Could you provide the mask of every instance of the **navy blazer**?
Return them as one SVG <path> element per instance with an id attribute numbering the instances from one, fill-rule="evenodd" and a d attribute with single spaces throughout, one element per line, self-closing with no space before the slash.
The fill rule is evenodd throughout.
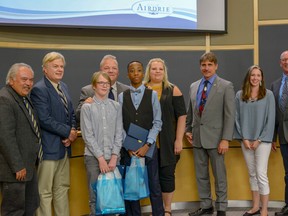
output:
<path id="1" fill-rule="evenodd" d="M 35 84 L 31 92 L 31 99 L 38 114 L 40 123 L 43 149 L 43 159 L 50 160 L 58 160 L 64 158 L 67 149 L 70 156 L 71 147 L 66 148 L 62 143 L 62 140 L 68 138 L 72 127 L 76 128 L 76 121 L 73 107 L 71 99 L 68 93 L 68 89 L 66 84 L 60 81 L 60 85 L 67 99 L 69 112 L 67 117 L 64 105 L 61 100 L 56 90 L 48 79 L 44 76 L 42 79 Z"/>

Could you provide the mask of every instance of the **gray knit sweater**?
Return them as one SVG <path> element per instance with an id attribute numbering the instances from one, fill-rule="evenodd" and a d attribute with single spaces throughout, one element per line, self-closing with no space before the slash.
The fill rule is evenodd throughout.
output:
<path id="1" fill-rule="evenodd" d="M 273 137 L 275 122 L 275 102 L 273 93 L 267 89 L 266 95 L 263 99 L 254 101 L 247 101 L 249 102 L 242 101 L 241 97 L 242 91 L 238 91 L 235 98 L 236 102 L 236 113 L 235 122 L 234 139 L 238 139 L 240 140 L 247 139 L 252 141 L 260 139 L 263 142 L 271 143 Z"/>

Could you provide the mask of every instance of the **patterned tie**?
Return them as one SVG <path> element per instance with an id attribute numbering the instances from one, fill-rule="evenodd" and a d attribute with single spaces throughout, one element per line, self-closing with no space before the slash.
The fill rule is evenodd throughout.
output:
<path id="1" fill-rule="evenodd" d="M 280 109 L 284 114 L 288 100 L 288 86 L 287 88 L 288 76 L 287 78 L 286 76 L 285 81 L 283 85 L 282 95 L 279 102 L 279 107 Z"/>
<path id="2" fill-rule="evenodd" d="M 41 141 L 41 136 L 39 130 L 38 124 L 35 118 L 31 107 L 27 99 L 25 98 L 27 97 L 23 97 L 24 104 L 28 112 L 30 117 L 31 117 L 31 120 L 33 124 L 34 130 L 35 131 L 39 141 L 39 147 L 38 158 L 39 162 L 41 162 L 43 157 L 43 151 Z"/>
<path id="3" fill-rule="evenodd" d="M 199 114 L 201 118 L 201 116 L 203 111 L 206 103 L 207 95 L 207 88 L 208 90 L 207 86 L 209 81 L 207 80 L 204 81 L 204 85 L 201 95 L 201 99 L 199 107 Z"/>
<path id="4" fill-rule="evenodd" d="M 58 84 L 57 87 L 58 91 L 58 95 L 59 95 L 64 106 L 67 117 L 69 112 L 68 109 L 68 105 L 67 100 L 61 88 L 60 84 Z"/>
<path id="5" fill-rule="evenodd" d="M 111 87 L 109 93 L 108 98 L 113 99 L 111 100 L 115 100 L 115 98 L 112 90 L 114 89 Z"/>

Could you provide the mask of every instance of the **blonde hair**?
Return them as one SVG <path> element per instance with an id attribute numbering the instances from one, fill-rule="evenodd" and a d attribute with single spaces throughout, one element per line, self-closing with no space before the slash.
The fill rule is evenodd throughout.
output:
<path id="1" fill-rule="evenodd" d="M 110 84 L 111 86 L 111 79 L 107 73 L 102 71 L 97 71 L 99 72 L 95 72 L 92 76 L 91 81 L 91 85 L 94 87 L 97 83 L 99 79 L 100 76 L 103 76 Z"/>
<path id="2" fill-rule="evenodd" d="M 168 77 L 167 67 L 164 60 L 160 58 L 154 58 L 152 59 L 148 62 L 148 63 L 146 67 L 145 75 L 143 81 L 144 85 L 146 85 L 151 81 L 150 76 L 151 68 L 151 64 L 154 62 L 161 62 L 163 65 L 164 70 L 164 74 L 163 81 L 162 81 L 164 85 L 164 88 L 170 88 L 172 87 L 172 83 L 169 82 Z"/>
<path id="3" fill-rule="evenodd" d="M 51 53 L 47 53 L 44 57 L 42 61 L 42 67 L 45 67 L 47 63 L 51 62 L 57 59 L 61 59 L 63 62 L 65 67 L 66 64 L 64 56 L 61 53 L 57 52 L 49 52 Z"/>

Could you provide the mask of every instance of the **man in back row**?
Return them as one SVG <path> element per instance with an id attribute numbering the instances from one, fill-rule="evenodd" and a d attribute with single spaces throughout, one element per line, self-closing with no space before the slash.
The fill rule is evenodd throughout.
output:
<path id="1" fill-rule="evenodd" d="M 128 86 L 121 83 L 117 81 L 119 75 L 119 71 L 118 64 L 116 57 L 112 55 L 105 55 L 102 59 L 100 63 L 100 71 L 106 72 L 109 76 L 111 80 L 111 86 L 108 97 L 113 100 L 118 101 L 118 95 L 122 92 L 129 88 Z M 79 126 L 80 124 L 80 116 L 81 108 L 84 102 L 92 102 L 92 97 L 93 97 L 95 93 L 93 89 L 91 84 L 85 86 L 81 89 L 81 93 L 79 102 L 78 106 L 76 110 L 76 119 L 78 123 Z"/>

